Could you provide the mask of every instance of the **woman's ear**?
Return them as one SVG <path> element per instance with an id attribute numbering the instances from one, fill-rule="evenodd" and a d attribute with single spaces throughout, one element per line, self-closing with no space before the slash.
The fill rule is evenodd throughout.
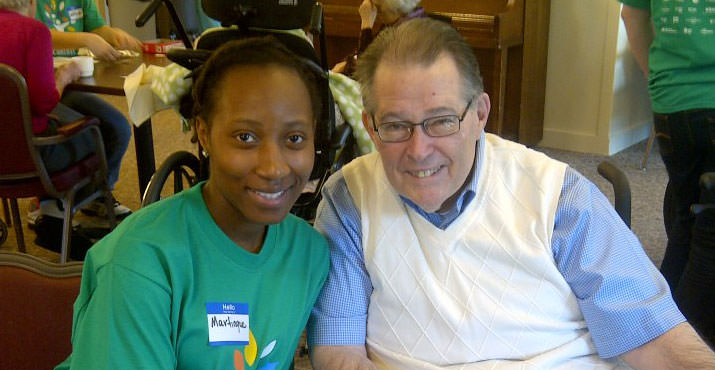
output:
<path id="1" fill-rule="evenodd" d="M 34 18 L 36 14 L 36 8 L 37 4 L 36 1 L 38 0 L 29 0 L 29 2 L 27 6 L 26 13 L 25 15 L 31 18 Z"/>
<path id="2" fill-rule="evenodd" d="M 198 139 L 201 146 L 204 150 L 210 153 L 211 152 L 210 147 L 210 143 L 209 136 L 210 130 L 208 124 L 204 120 L 204 119 L 200 117 L 195 117 L 195 127 L 197 134 Z"/>

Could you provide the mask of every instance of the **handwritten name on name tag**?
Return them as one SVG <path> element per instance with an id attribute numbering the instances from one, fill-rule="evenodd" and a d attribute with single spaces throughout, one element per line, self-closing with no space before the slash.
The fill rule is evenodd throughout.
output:
<path id="1" fill-rule="evenodd" d="M 207 302 L 206 305 L 209 336 L 209 344 L 213 346 L 218 345 L 248 345 L 249 341 L 249 312 L 248 305 L 244 303 L 230 302 Z"/>

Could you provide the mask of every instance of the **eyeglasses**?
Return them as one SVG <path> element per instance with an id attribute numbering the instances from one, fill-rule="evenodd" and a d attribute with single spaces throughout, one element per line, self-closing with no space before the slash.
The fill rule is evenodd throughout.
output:
<path id="1" fill-rule="evenodd" d="M 463 112 L 460 116 L 454 115 L 446 115 L 427 118 L 423 121 L 419 123 L 415 123 L 407 121 L 398 121 L 381 123 L 378 127 L 375 124 L 375 119 L 373 114 L 372 118 L 374 129 L 382 141 L 388 143 L 404 142 L 411 138 L 415 126 L 421 126 L 426 134 L 431 137 L 443 137 L 451 135 L 459 131 L 461 122 L 464 120 L 474 98 L 471 98 Z"/>

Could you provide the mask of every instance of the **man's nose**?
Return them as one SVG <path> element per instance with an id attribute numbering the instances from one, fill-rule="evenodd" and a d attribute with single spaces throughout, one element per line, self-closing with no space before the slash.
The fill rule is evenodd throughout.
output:
<path id="1" fill-rule="evenodd" d="M 432 150 L 432 142 L 435 138 L 429 137 L 421 126 L 414 126 L 412 134 L 410 138 L 407 142 L 407 154 L 411 159 L 416 161 L 420 161 L 426 158 L 431 154 Z"/>

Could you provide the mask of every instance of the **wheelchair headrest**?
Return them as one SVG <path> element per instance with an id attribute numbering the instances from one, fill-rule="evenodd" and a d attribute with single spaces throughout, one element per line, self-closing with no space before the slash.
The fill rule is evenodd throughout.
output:
<path id="1" fill-rule="evenodd" d="M 219 21 L 224 26 L 236 24 L 249 27 L 286 30 L 302 28 L 310 24 L 313 6 L 317 2 L 314 0 L 202 0 L 202 7 L 208 16 Z"/>
<path id="2" fill-rule="evenodd" d="M 293 33 L 287 33 L 282 31 L 260 30 L 249 30 L 245 32 L 235 28 L 228 28 L 205 33 L 199 40 L 197 47 L 200 50 L 214 50 L 228 41 L 250 37 L 254 37 L 271 36 L 275 38 L 305 62 L 308 67 L 321 77 L 327 78 L 326 72 L 321 69 L 320 62 L 311 44 L 304 38 Z M 186 66 L 183 62 L 181 64 Z"/>

